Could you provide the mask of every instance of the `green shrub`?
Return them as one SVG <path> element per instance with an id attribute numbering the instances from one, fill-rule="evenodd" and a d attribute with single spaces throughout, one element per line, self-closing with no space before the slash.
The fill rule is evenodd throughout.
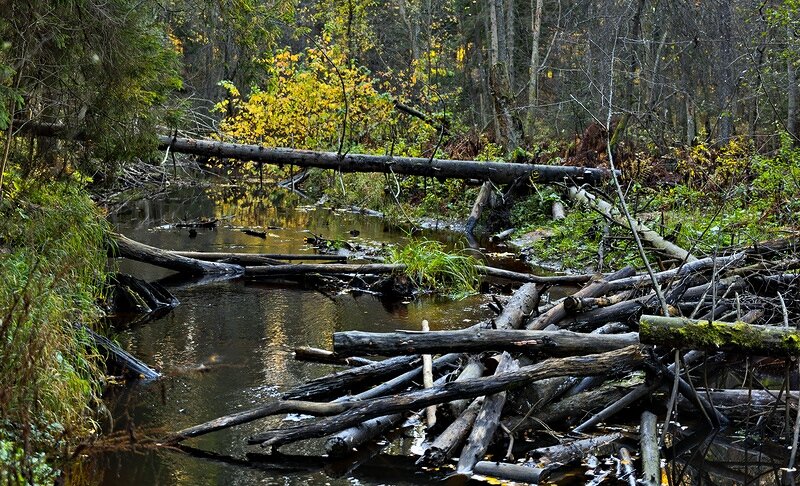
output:
<path id="1" fill-rule="evenodd" d="M 402 247 L 393 247 L 389 249 L 387 260 L 391 263 L 406 265 L 406 273 L 419 287 L 445 293 L 457 299 L 476 293 L 479 285 L 479 276 L 476 268 L 477 262 L 473 257 L 461 251 L 447 252 L 440 242 L 429 240 L 413 241 Z"/>

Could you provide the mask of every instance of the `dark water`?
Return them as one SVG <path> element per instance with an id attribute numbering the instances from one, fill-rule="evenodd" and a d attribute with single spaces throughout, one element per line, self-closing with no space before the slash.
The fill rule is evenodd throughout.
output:
<path id="1" fill-rule="evenodd" d="M 113 387 L 104 400 L 111 414 L 106 437 L 118 438 L 124 446 L 134 438 L 154 437 L 268 401 L 295 384 L 342 368 L 294 361 L 292 351 L 295 346 L 307 345 L 330 349 L 332 332 L 353 329 L 379 331 L 418 329 L 423 318 L 429 320 L 433 329 L 462 328 L 491 314 L 482 295 L 459 301 L 423 297 L 410 303 L 385 304 L 372 295 L 324 294 L 315 290 L 239 280 L 198 285 L 174 284 L 169 288 L 182 303 L 167 316 L 148 323 L 117 327 L 117 339 L 126 348 L 167 375 L 161 381 Z M 304 240 L 309 232 L 363 246 L 403 243 L 408 237 L 401 232 L 387 228 L 382 219 L 301 206 L 292 194 L 281 191 L 260 195 L 232 190 L 212 193 L 197 190 L 183 191 L 135 203 L 112 220 L 119 231 L 138 241 L 168 249 L 277 253 L 314 253 Z M 245 438 L 261 430 L 289 424 L 282 415 L 188 441 L 187 446 L 214 453 L 202 455 L 142 446 L 132 452 L 129 447 L 106 447 L 86 458 L 85 476 L 94 484 L 421 484 L 431 479 L 417 474 L 403 456 L 416 439 L 407 431 L 378 457 L 351 473 L 349 464 L 321 464 L 318 460 L 300 458 L 299 464 L 310 471 L 288 472 L 263 465 L 263 469 L 239 462 L 249 452 L 261 452 L 259 447 L 245 446 Z M 213 230 L 198 230 L 197 236 L 190 239 L 188 230 L 168 228 L 163 225 L 202 217 L 220 219 L 223 225 Z M 120 270 L 150 281 L 168 276 L 170 272 L 141 263 L 119 261 Z M 324 450 L 320 440 L 282 448 L 281 453 L 319 455 Z M 268 232 L 266 240 L 243 234 L 237 227 L 251 227 Z M 459 244 L 453 233 L 430 233 L 425 236 Z M 299 462 L 286 460 L 281 469 Z"/>

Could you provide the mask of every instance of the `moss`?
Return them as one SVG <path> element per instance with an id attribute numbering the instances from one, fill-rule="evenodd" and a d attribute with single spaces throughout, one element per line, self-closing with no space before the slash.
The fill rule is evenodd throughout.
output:
<path id="1" fill-rule="evenodd" d="M 643 316 L 640 322 L 640 334 L 644 342 L 666 344 L 679 347 L 693 347 L 709 349 L 726 349 L 734 351 L 760 353 L 767 355 L 800 355 L 800 335 L 797 331 L 751 325 L 743 322 L 730 323 L 717 321 L 711 322 L 705 320 L 695 321 L 677 318 L 665 318 L 657 316 Z"/>

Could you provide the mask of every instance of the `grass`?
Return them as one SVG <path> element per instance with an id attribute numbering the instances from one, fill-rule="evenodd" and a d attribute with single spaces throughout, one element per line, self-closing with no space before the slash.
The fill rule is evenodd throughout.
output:
<path id="1" fill-rule="evenodd" d="M 45 185 L 23 185 L 17 179 L 14 191 L 0 204 L 0 218 L 4 223 L 0 230 L 0 321 L 0 407 L 0 483 L 52 483 L 57 470 L 48 466 L 72 440 L 95 430 L 94 411 L 99 400 L 101 371 L 98 367 L 97 355 L 86 333 L 75 328 L 74 323 L 81 322 L 92 325 L 102 313 L 97 305 L 105 275 L 106 259 L 103 240 L 107 227 L 105 220 L 91 200 L 75 183 L 51 182 Z"/>
<path id="2" fill-rule="evenodd" d="M 443 245 L 439 242 L 425 239 L 411 242 L 403 247 L 393 247 L 388 250 L 387 259 L 389 263 L 402 264 L 406 265 L 406 273 L 418 287 L 443 293 L 457 299 L 464 298 L 477 292 L 480 281 L 476 267 L 478 263 L 472 256 L 466 254 L 462 251 L 450 252 L 445 251 Z"/>

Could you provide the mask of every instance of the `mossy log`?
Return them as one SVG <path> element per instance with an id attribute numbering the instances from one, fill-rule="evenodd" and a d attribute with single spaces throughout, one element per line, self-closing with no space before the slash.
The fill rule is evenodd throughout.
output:
<path id="1" fill-rule="evenodd" d="M 236 144 L 216 141 L 164 136 L 159 136 L 159 148 L 175 152 L 280 165 L 329 169 L 339 172 L 361 172 L 390 173 L 442 178 L 489 180 L 496 184 L 509 184 L 520 178 L 530 177 L 539 183 L 561 182 L 567 179 L 590 183 L 601 181 L 611 176 L 609 170 L 569 166 L 556 166 L 499 162 L 467 161 L 391 156 L 381 156 L 349 153 L 341 155 L 334 152 L 319 152 L 286 148 L 271 148 L 258 145 Z"/>
<path id="2" fill-rule="evenodd" d="M 795 357 L 800 355 L 800 333 L 799 329 L 747 324 L 743 322 L 729 322 L 697 320 L 675 317 L 645 315 L 640 318 L 640 338 L 642 343 L 666 345 L 679 348 L 689 348 L 716 351 L 723 351 L 751 355 L 782 357 Z"/>

